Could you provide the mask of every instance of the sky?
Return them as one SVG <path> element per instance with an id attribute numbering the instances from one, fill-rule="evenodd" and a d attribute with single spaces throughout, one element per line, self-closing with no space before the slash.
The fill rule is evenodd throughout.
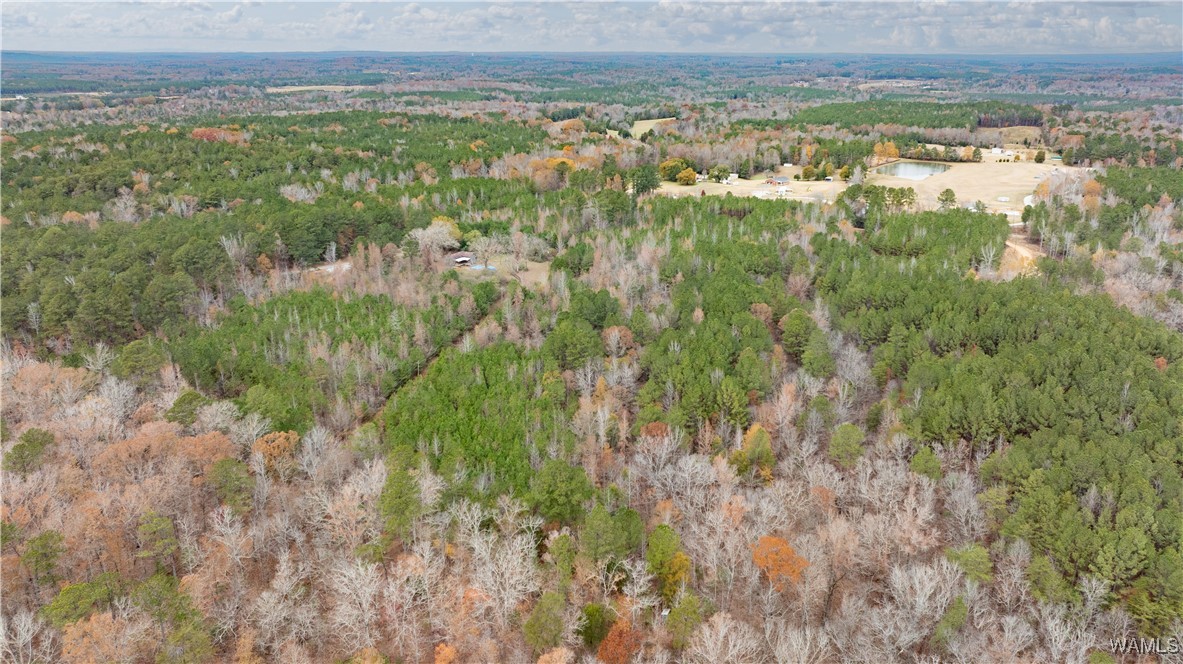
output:
<path id="1" fill-rule="evenodd" d="M 5 50 L 73 51 L 264 52 L 295 51 L 388 51 L 758 53 L 1086 54 L 1183 51 L 1183 2 L 1090 1 L 1078 2 L 1031 0 L 1016 2 L 960 0 L 888 1 L 751 1 L 689 2 L 680 0 L 551 2 L 274 2 L 24 2 L 5 0 L 0 5 L 0 37 Z"/>

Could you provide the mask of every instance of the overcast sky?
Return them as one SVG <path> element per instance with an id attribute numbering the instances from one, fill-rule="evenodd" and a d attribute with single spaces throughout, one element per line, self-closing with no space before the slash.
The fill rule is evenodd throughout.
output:
<path id="1" fill-rule="evenodd" d="M 1183 52 L 1183 2 L 978 2 L 961 0 L 912 2 L 638 2 L 243 2 L 3 2 L 1 30 L 5 50 L 90 51 L 319 51 L 340 50 L 409 51 L 625 51 L 719 53 L 978 53 L 985 54 Z"/>

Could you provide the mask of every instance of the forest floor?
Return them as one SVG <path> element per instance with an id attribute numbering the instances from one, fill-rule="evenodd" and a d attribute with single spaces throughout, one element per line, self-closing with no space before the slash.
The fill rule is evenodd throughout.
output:
<path id="1" fill-rule="evenodd" d="M 352 269 L 352 264 L 349 259 L 342 259 L 334 262 L 322 264 L 305 269 L 306 274 L 315 276 L 320 275 L 331 275 L 340 272 L 345 272 Z"/>
<path id="2" fill-rule="evenodd" d="M 1025 274 L 1031 274 L 1035 272 L 1037 259 L 1046 255 L 1036 246 L 1028 242 L 1023 234 L 1013 234 L 1007 239 L 999 270 L 1000 274 L 1017 276 Z"/>

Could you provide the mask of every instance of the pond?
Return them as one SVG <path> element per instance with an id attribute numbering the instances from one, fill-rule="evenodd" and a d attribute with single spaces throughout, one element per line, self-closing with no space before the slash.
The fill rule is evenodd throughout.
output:
<path id="1" fill-rule="evenodd" d="M 946 171 L 951 167 L 946 164 L 931 162 L 920 162 L 900 161 L 883 166 L 877 169 L 878 173 L 885 175 L 918 181 Z"/>

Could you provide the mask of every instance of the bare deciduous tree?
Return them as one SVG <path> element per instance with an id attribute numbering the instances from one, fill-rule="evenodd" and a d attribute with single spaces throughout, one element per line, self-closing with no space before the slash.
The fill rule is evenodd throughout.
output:
<path id="1" fill-rule="evenodd" d="M 115 358 L 114 350 L 104 342 L 98 341 L 90 352 L 83 353 L 84 366 L 89 370 L 99 374 L 105 373 L 107 369 Z"/>
<path id="2" fill-rule="evenodd" d="M 744 662 L 757 663 L 765 660 L 761 639 L 756 630 L 749 625 L 733 618 L 729 613 L 721 612 L 715 614 L 695 631 L 686 653 L 686 661 L 698 664 L 718 664 L 722 662 Z"/>
<path id="3" fill-rule="evenodd" d="M 441 251 L 459 246 L 459 242 L 453 235 L 451 225 L 441 222 L 433 222 L 428 227 L 415 229 L 409 232 L 408 236 L 415 240 L 421 255 L 428 257 L 436 257 Z"/>
<path id="4" fill-rule="evenodd" d="M 250 556 L 251 550 L 251 542 L 249 536 L 245 533 L 241 519 L 237 516 L 229 506 L 223 505 L 214 511 L 210 518 L 211 538 L 223 546 L 226 554 L 235 565 L 241 569 L 244 565 L 244 560 Z"/>
<path id="5" fill-rule="evenodd" d="M 262 592 L 254 603 L 253 621 L 259 632 L 260 640 L 271 652 L 278 652 L 283 643 L 308 641 L 315 633 L 320 616 L 318 605 L 307 584 L 308 574 L 304 566 L 293 562 L 288 552 L 283 552 L 279 556 L 275 573 L 267 589 Z"/>
<path id="6" fill-rule="evenodd" d="M 485 601 L 492 610 L 499 625 L 503 628 L 507 626 L 509 617 L 521 600 L 538 589 L 539 581 L 538 573 L 535 567 L 533 541 L 531 537 L 525 534 L 502 536 L 479 531 L 469 540 L 472 551 L 472 577 L 474 582 L 484 593 Z"/>
<path id="7" fill-rule="evenodd" d="M 0 615 L 0 654 L 3 660 L 17 664 L 30 664 L 55 661 L 57 651 L 54 635 L 45 622 L 33 612 L 21 608 L 11 616 Z"/>
<path id="8" fill-rule="evenodd" d="M 382 582 L 380 571 L 377 565 L 360 561 L 348 562 L 342 561 L 335 566 L 330 576 L 334 605 L 329 618 L 338 638 L 346 647 L 346 652 L 353 653 L 373 645 L 380 638 L 377 624 L 379 599 Z"/>
<path id="9" fill-rule="evenodd" d="M 799 628 L 786 625 L 783 621 L 775 620 L 770 623 L 766 623 L 765 636 L 777 664 L 821 664 L 827 660 L 830 649 L 829 637 L 825 631 L 805 626 Z"/>

